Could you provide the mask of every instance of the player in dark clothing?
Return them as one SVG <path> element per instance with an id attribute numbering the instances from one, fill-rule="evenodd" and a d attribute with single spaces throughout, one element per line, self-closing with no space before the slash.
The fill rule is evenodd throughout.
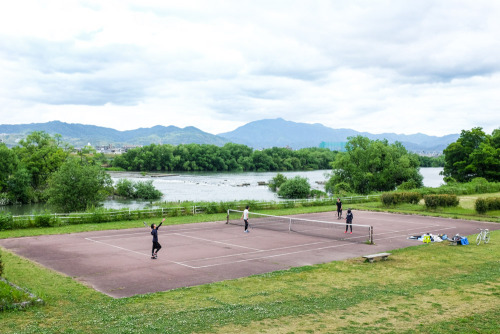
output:
<path id="1" fill-rule="evenodd" d="M 351 209 L 348 209 L 346 217 L 346 229 L 345 233 L 349 232 L 348 231 L 349 226 L 350 228 L 350 234 L 352 234 L 352 227 L 353 215 L 351 211 Z"/>
<path id="2" fill-rule="evenodd" d="M 342 217 L 342 203 L 340 199 L 341 198 L 338 198 L 336 203 L 337 209 L 338 219 L 341 219 Z"/>
<path id="3" fill-rule="evenodd" d="M 157 227 L 155 224 L 151 224 L 151 234 L 153 237 L 152 243 L 153 241 L 152 250 L 152 254 L 151 259 L 157 259 L 157 255 L 158 251 L 162 248 L 158 241 L 158 230 L 159 228 L 165 220 L 165 218 L 164 217 L 162 221 Z"/>

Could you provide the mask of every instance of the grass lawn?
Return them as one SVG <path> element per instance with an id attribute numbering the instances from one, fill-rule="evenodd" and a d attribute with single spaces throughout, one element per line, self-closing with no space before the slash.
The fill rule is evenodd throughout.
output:
<path id="1" fill-rule="evenodd" d="M 210 284 L 114 300 L 68 277 L 52 271 L 2 249 L 5 278 L 44 299 L 45 305 L 34 306 L 22 311 L 10 310 L 0 312 L 0 333 L 256 333 L 500 333 L 500 231 L 493 231 L 488 245 L 450 246 L 446 243 L 426 244 L 392 251 L 389 260 L 367 263 L 360 258 L 292 269 Z M 0 232 L 0 238 L 13 236 L 77 232 L 82 230 L 138 227 L 142 221 L 91 225 L 80 225 L 51 228 Z M 224 220 L 224 215 L 180 217 L 168 219 L 170 223 L 178 224 L 198 220 Z M 272 211 L 273 215 L 328 210 L 332 207 Z"/>
<path id="2" fill-rule="evenodd" d="M 27 293 L 12 286 L 5 281 L 0 279 L 0 312 L 5 309 L 16 308 L 16 304 L 17 305 L 23 302 L 27 302 L 32 299 Z"/>
<path id="3" fill-rule="evenodd" d="M 34 264 L 7 251 L 3 252 L 6 278 L 29 289 L 44 299 L 45 305 L 32 307 L 23 311 L 8 310 L 0 313 L 0 333 L 199 333 L 203 332 L 230 333 L 370 333 L 374 332 L 391 333 L 497 333 L 500 329 L 500 232 L 493 232 L 490 244 L 478 246 L 450 246 L 445 243 L 422 245 L 393 251 L 389 260 L 366 263 L 360 258 L 305 267 L 205 285 L 122 299 L 113 299 L 62 275 Z"/>
<path id="4" fill-rule="evenodd" d="M 350 207 L 359 210 L 384 211 L 388 212 L 408 214 L 413 214 L 461 219 L 477 220 L 481 221 L 500 222 L 500 211 L 490 211 L 485 214 L 480 215 L 475 211 L 474 207 L 476 199 L 480 197 L 500 197 L 500 193 L 495 193 L 491 194 L 483 194 L 459 196 L 459 206 L 446 208 L 439 207 L 433 210 L 427 209 L 424 204 L 423 200 L 418 204 L 401 204 L 394 206 L 387 207 L 380 202 L 372 202 L 355 204 L 351 204 Z"/>

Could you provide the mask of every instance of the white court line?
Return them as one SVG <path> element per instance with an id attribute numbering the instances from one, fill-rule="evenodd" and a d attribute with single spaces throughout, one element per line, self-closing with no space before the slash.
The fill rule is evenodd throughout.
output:
<path id="1" fill-rule="evenodd" d="M 124 236 L 140 235 L 144 235 L 148 236 L 150 234 L 148 234 L 150 230 L 146 231 L 148 232 L 137 232 L 124 234 L 120 234 L 103 236 L 96 236 L 91 238 L 93 239 L 97 239 L 112 238 Z M 171 231 L 166 231 L 167 235 L 179 232 L 186 232 L 204 230 L 208 231 L 213 230 L 222 230 L 224 229 L 220 227 L 218 228 L 201 228 L 181 229 L 170 232 Z M 173 225 L 166 225 L 169 226 L 175 226 Z"/>
<path id="2" fill-rule="evenodd" d="M 124 250 L 130 252 L 131 252 L 142 255 L 148 255 L 146 254 L 132 250 L 118 246 L 114 245 L 99 241 L 91 239 L 92 238 L 85 238 L 85 240 L 91 241 L 97 243 L 103 244 L 106 245 L 119 249 Z"/>
<path id="3" fill-rule="evenodd" d="M 257 260 L 271 258 L 290 255 L 301 253 L 326 249 L 340 247 L 348 245 L 351 245 L 351 243 L 347 244 L 335 245 L 331 246 L 318 248 L 307 250 L 298 251 L 279 254 L 266 256 L 250 258 L 251 259 L 244 259 L 231 262 L 221 263 L 209 265 L 192 267 L 198 269 L 211 267 L 223 265 L 232 265 L 230 264 L 245 262 Z"/>
<path id="4" fill-rule="evenodd" d="M 324 241 L 320 242 L 311 243 L 296 245 L 270 249 L 263 250 L 259 250 L 252 252 L 239 253 L 212 257 L 203 258 L 184 261 L 182 263 L 210 260 L 215 259 L 232 257 L 258 253 L 267 252 L 271 252 L 273 251 L 286 249 L 303 247 L 313 245 L 320 244 L 329 243 L 332 241 Z"/>
<path id="5" fill-rule="evenodd" d="M 134 232 L 136 233 L 120 234 L 116 235 L 100 236 L 93 237 L 90 239 L 96 239 L 113 238 L 127 236 L 139 235 L 149 236 L 144 233 L 146 232 Z M 86 237 L 85 239 L 87 239 Z"/>
<path id="6" fill-rule="evenodd" d="M 257 257 L 230 262 L 214 264 L 210 265 L 200 266 L 193 266 L 193 268 L 198 269 L 217 266 L 244 262 L 262 259 L 271 258 L 302 253 L 306 252 L 315 251 L 333 248 L 341 247 L 349 245 L 352 245 L 352 243 L 344 243 L 346 244 L 334 245 L 330 246 L 311 249 L 285 253 L 275 255 L 271 255 L 267 256 Z M 406 235 L 400 235 L 396 236 L 379 239 L 377 240 L 384 240 L 396 238 L 406 237 Z M 444 228 L 447 229 L 451 229 L 456 227 Z M 185 261 L 188 262 L 194 262 L 192 261 Z M 211 259 L 210 257 L 206 259 Z M 404 231 L 399 231 L 402 232 Z"/>
<path id="7" fill-rule="evenodd" d="M 170 233 L 170 235 L 177 235 L 198 240 L 200 240 L 212 243 L 216 243 L 225 245 L 230 246 L 242 248 L 249 249 L 257 251 L 260 251 L 260 249 L 249 247 L 238 245 L 233 244 L 219 241 L 216 241 L 208 239 L 191 236 L 185 235 L 178 233 Z"/>
<path id="8" fill-rule="evenodd" d="M 129 249 L 114 245 L 100 241 L 94 240 L 90 238 L 85 238 L 85 240 L 91 241 L 97 243 L 98 243 L 112 247 L 130 252 L 142 255 L 149 257 L 151 255 L 143 253 L 139 252 Z M 183 263 L 172 261 L 165 260 L 167 261 L 176 264 L 194 269 L 196 269 L 196 267 L 193 267 Z"/>
<path id="9" fill-rule="evenodd" d="M 193 266 L 192 268 L 198 269 L 217 266 L 256 260 L 276 257 L 301 253 L 326 249 L 340 247 L 348 245 L 352 245 L 352 243 L 345 243 L 345 244 L 322 247 L 311 249 L 272 255 L 234 261 L 209 265 L 199 266 Z M 288 248 L 292 248 L 304 246 L 309 244 L 304 244 L 302 245 L 285 247 L 255 252 L 235 254 L 223 256 L 208 258 L 192 260 L 181 262 L 184 263 L 199 261 L 203 261 L 228 257 L 259 253 L 263 252 L 279 250 Z M 407 237 L 407 235 L 396 235 L 396 236 L 384 238 L 377 238 L 377 240 L 384 240 L 396 238 Z M 393 231 L 392 233 L 406 232 L 409 230 L 403 230 L 401 231 Z M 450 227 L 446 228 L 439 228 L 440 231 L 444 229 L 452 229 L 457 227 Z M 376 235 L 389 234 L 392 232 L 386 232 L 388 233 L 375 234 L 374 238 Z M 440 225 L 435 225 L 432 227 L 440 227 Z M 428 231 L 429 232 L 433 232 L 439 230 Z M 324 242 L 317 242 L 320 243 L 327 243 L 326 241 Z M 316 242 L 311 244 L 317 244 Z"/>

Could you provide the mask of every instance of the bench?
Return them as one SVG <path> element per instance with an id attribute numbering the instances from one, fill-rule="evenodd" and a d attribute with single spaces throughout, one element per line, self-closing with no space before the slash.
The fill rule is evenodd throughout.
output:
<path id="1" fill-rule="evenodd" d="M 363 258 L 368 259 L 368 260 L 371 264 L 375 258 L 381 257 L 383 261 L 384 260 L 388 260 L 387 259 L 389 255 L 390 257 L 391 253 L 377 253 L 379 254 L 374 254 L 363 256 Z"/>

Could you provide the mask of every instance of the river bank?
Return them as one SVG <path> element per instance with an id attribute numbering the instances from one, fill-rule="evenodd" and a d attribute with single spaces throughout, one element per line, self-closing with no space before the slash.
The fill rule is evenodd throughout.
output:
<path id="1" fill-rule="evenodd" d="M 135 182 L 152 180 L 155 187 L 163 193 L 162 201 L 170 202 L 185 201 L 228 201 L 241 200 L 280 201 L 275 192 L 270 191 L 267 186 L 262 183 L 268 183 L 278 172 L 251 172 L 229 173 L 188 172 L 180 173 L 152 173 L 144 174 L 137 172 L 108 172 L 115 183 L 124 178 Z M 324 191 L 324 184 L 329 178 L 330 170 L 319 170 L 317 171 L 307 171 L 279 172 L 289 178 L 299 176 L 307 178 L 313 189 Z M 420 172 L 423 176 L 424 187 L 437 187 L 443 183 L 440 173 L 443 168 L 421 168 Z M 21 215 L 44 211 L 47 207 L 42 204 L 32 204 L 30 205 L 2 206 L 0 210 L 10 212 L 14 215 Z M 143 208 L 148 205 L 149 201 L 121 200 L 115 200 L 104 201 L 104 207 L 116 209 L 124 208 L 137 209 Z"/>

